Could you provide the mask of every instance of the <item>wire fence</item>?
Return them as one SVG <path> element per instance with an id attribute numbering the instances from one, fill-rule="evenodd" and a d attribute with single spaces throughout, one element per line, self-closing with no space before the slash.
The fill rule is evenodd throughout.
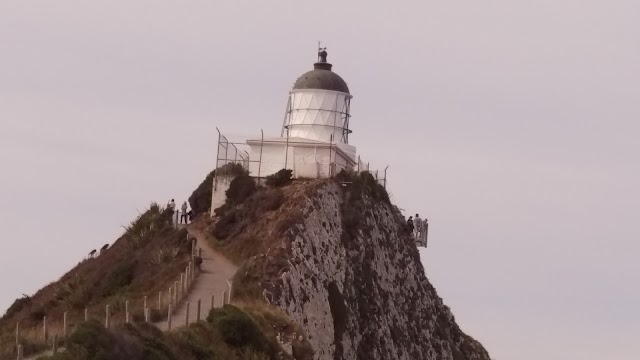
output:
<path id="1" fill-rule="evenodd" d="M 250 140 L 240 135 L 233 137 L 224 135 L 218 129 L 218 139 L 216 161 L 216 170 L 228 164 L 239 164 L 253 177 L 260 179 L 284 169 L 292 170 L 294 178 L 329 178 L 333 177 L 343 170 L 353 171 L 358 173 L 369 172 L 382 185 L 386 188 L 387 184 L 387 167 L 382 170 L 371 168 L 370 163 L 365 161 L 359 155 L 354 159 L 341 144 L 331 143 L 327 144 L 308 142 L 302 143 L 297 140 L 287 138 L 286 146 L 282 148 L 282 137 L 278 146 L 272 139 L 265 139 L 263 134 Z"/>
<path id="2" fill-rule="evenodd" d="M 209 299 L 199 299 L 195 304 L 190 304 L 187 299 L 198 277 L 201 273 L 196 258 L 202 259 L 202 249 L 197 247 L 195 239 L 192 239 L 191 261 L 179 277 L 168 283 L 167 291 L 160 291 L 155 295 L 151 296 L 147 295 L 127 300 L 112 302 L 102 307 L 93 307 L 78 311 L 66 311 L 58 318 L 44 316 L 39 326 L 22 327 L 20 322 L 16 323 L 14 345 L 2 344 L 4 356 L 8 355 L 20 360 L 30 355 L 49 350 L 55 353 L 79 324 L 93 320 L 101 321 L 107 329 L 123 324 L 141 322 L 154 323 L 164 330 L 170 331 L 174 328 L 188 326 L 190 321 L 199 321 L 205 318 L 201 313 L 202 301 L 206 302 L 205 306 L 210 310 L 217 306 L 213 296 Z M 228 282 L 228 289 L 221 294 L 220 306 L 230 303 L 231 297 L 231 283 Z M 181 306 L 186 306 L 185 318 L 173 320 L 174 315 Z M 191 313 L 189 305 L 194 305 Z"/>

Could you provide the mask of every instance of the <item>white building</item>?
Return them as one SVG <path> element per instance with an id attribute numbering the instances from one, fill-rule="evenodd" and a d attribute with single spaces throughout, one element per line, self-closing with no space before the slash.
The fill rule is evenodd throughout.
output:
<path id="1" fill-rule="evenodd" d="M 327 53 L 325 49 L 319 49 L 318 60 L 314 65 L 314 69 L 300 76 L 289 93 L 284 120 L 279 137 L 247 139 L 246 143 L 250 148 L 247 161 L 249 174 L 254 177 L 263 178 L 284 169 L 291 169 L 295 178 L 325 178 L 333 176 L 343 169 L 360 169 L 356 155 L 356 148 L 349 144 L 349 128 L 351 95 L 346 82 L 332 70 L 332 65 L 327 62 Z M 216 176 L 213 188 L 212 211 L 223 204 L 226 198 L 225 193 L 232 179 L 226 176 Z M 221 162 L 220 147 L 219 143 L 218 166 L 238 160 L 227 156 Z"/>
<path id="2" fill-rule="evenodd" d="M 332 65 L 327 62 L 327 52 L 323 48 L 318 55 L 318 62 L 314 64 L 314 69 L 300 76 L 289 93 L 285 115 L 280 137 L 260 139 L 250 139 L 246 142 L 251 148 L 249 156 L 251 160 L 249 170 L 252 176 L 262 177 L 270 175 L 282 169 L 292 169 L 294 177 L 318 178 L 329 177 L 346 168 L 353 168 L 356 164 L 356 150 L 354 146 L 349 145 L 349 127 L 351 95 L 345 81 L 332 70 Z"/>

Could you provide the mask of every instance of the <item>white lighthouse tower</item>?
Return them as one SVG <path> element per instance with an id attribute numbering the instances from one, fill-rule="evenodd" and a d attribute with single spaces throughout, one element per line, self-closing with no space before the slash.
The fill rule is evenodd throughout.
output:
<path id="1" fill-rule="evenodd" d="M 329 177 L 346 168 L 352 168 L 356 163 L 356 149 L 349 144 L 349 135 L 350 107 L 352 96 L 346 83 L 339 75 L 332 71 L 332 65 L 327 62 L 326 48 L 320 48 L 318 54 L 318 59 L 313 69 L 298 78 L 289 94 L 280 137 L 272 138 L 247 140 L 247 144 L 251 147 L 250 175 L 260 177 L 268 176 L 282 169 L 292 169 L 294 177 L 322 178 Z"/>
<path id="2" fill-rule="evenodd" d="M 325 49 L 321 49 L 318 58 L 318 62 L 314 64 L 314 69 L 300 76 L 290 92 L 282 133 L 284 137 L 287 128 L 290 132 L 290 137 L 296 137 L 314 140 L 339 142 L 347 144 L 349 132 L 350 102 L 352 97 L 345 81 L 338 75 L 332 71 L 332 65 L 327 62 L 327 53 Z"/>

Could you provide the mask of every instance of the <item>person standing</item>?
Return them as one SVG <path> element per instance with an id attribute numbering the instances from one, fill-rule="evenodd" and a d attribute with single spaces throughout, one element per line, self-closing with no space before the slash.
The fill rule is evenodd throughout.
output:
<path id="1" fill-rule="evenodd" d="M 178 222 L 177 214 L 176 213 L 175 208 L 176 206 L 175 201 L 176 200 L 172 199 L 171 200 L 167 205 L 167 209 L 169 209 L 171 214 L 171 222 L 173 226 L 176 226 Z"/>
<path id="2" fill-rule="evenodd" d="M 412 216 L 410 216 L 407 221 L 407 228 L 409 232 L 410 235 L 413 236 L 414 228 L 414 222 Z"/>
<path id="3" fill-rule="evenodd" d="M 184 201 L 181 207 L 181 213 L 180 220 L 180 224 L 182 224 L 184 219 L 184 224 L 188 224 L 188 219 L 187 212 L 188 206 L 186 201 Z"/>
<path id="4" fill-rule="evenodd" d="M 419 240 L 420 239 L 420 235 L 422 228 L 422 220 L 419 216 L 417 213 L 414 219 L 415 230 L 414 231 L 414 237 Z"/>

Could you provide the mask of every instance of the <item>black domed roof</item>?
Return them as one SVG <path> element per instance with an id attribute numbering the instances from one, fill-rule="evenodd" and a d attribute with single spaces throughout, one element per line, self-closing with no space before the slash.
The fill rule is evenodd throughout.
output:
<path id="1" fill-rule="evenodd" d="M 293 87 L 293 90 L 306 89 L 317 89 L 337 91 L 349 94 L 349 90 L 345 81 L 337 74 L 331 71 L 332 64 L 324 62 L 319 62 L 314 65 L 314 69 L 306 73 L 299 77 Z"/>

